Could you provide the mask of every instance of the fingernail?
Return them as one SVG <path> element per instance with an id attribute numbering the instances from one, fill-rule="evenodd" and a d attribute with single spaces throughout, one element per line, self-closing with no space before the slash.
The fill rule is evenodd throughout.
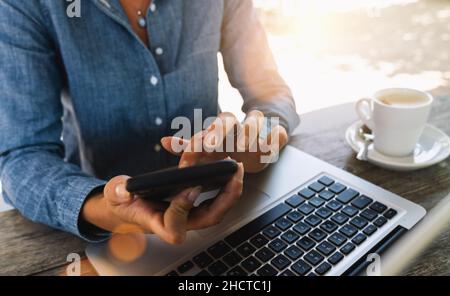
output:
<path id="1" fill-rule="evenodd" d="M 196 187 L 191 191 L 187 197 L 188 201 L 192 203 L 194 203 L 200 194 L 201 192 L 201 186 L 198 186 Z"/>
<path id="2" fill-rule="evenodd" d="M 117 196 L 124 201 L 130 200 L 129 199 L 130 195 L 126 189 L 124 184 L 120 184 L 116 186 L 115 191 Z"/>
<path id="3" fill-rule="evenodd" d="M 179 167 L 182 168 L 190 166 L 188 165 L 190 164 L 186 161 L 182 161 L 181 163 L 180 161 Z"/>

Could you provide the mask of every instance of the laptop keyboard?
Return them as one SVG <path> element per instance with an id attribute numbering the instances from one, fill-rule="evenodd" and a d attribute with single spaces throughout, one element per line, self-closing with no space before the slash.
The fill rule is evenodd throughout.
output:
<path id="1" fill-rule="evenodd" d="M 357 191 L 326 176 L 317 180 L 247 224 L 197 255 L 167 275 L 182 275 L 187 273 L 196 266 L 202 271 L 197 275 L 225 275 L 229 276 L 250 275 L 270 276 L 281 275 L 287 276 L 304 275 L 325 275 L 346 256 L 353 252 L 373 234 L 397 214 L 396 210 L 390 209 L 385 205 L 366 196 L 361 194 Z"/>

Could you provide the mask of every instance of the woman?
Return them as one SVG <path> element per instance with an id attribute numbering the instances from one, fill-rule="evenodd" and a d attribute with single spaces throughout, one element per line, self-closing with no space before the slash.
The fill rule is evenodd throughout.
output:
<path id="1" fill-rule="evenodd" d="M 0 163 L 3 197 L 28 218 L 72 233 L 90 241 L 104 240 L 110 233 L 139 231 L 154 233 L 167 242 L 175 244 L 183 242 L 187 230 L 207 227 L 218 223 L 241 195 L 244 170 L 256 173 L 266 167 L 258 158 L 262 151 L 251 152 L 249 135 L 245 133 L 233 143 L 246 149 L 238 153 L 194 152 L 191 141 L 168 137 L 174 133 L 171 123 L 174 118 L 183 116 L 193 121 L 219 115 L 211 127 L 197 133 L 193 139 L 217 139 L 211 145 L 223 144 L 223 138 L 217 126 L 227 132 L 234 130 L 260 130 L 263 116 L 280 117 L 280 125 L 272 129 L 269 138 L 275 136 L 279 147 L 285 146 L 289 132 L 299 123 L 290 91 L 279 75 L 268 47 L 266 38 L 250 0 L 193 1 L 171 0 L 89 0 L 58 1 L 50 0 L 33 1 L 2 0 L 0 4 Z M 130 195 L 125 189 L 126 175 L 133 175 L 176 164 L 179 159 L 181 155 L 180 167 L 230 156 L 241 162 L 239 170 L 214 201 L 196 208 L 192 206 L 200 191 L 199 187 L 187 189 L 179 194 L 167 205 L 148 203 Z M 225 67 L 233 86 L 238 88 L 244 99 L 243 111 L 248 115 L 241 125 L 230 113 L 220 113 L 217 98 L 217 52 L 223 55 Z M 186 151 L 174 151 L 172 144 L 179 142 Z M 201 109 L 201 118 L 195 118 L 194 109 Z M 73 8 L 80 9 L 77 13 L 69 13 Z"/>

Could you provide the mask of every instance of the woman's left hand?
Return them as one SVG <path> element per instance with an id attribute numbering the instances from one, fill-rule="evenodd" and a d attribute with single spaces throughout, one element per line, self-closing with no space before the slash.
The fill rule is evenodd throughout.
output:
<path id="1" fill-rule="evenodd" d="M 179 167 L 186 167 L 194 165 L 198 163 L 205 163 L 219 160 L 229 157 L 243 164 L 246 172 L 251 173 L 256 173 L 261 171 L 277 159 L 278 155 L 281 150 L 288 142 L 288 136 L 285 128 L 279 125 L 273 127 L 265 139 L 260 137 L 264 122 L 264 116 L 262 112 L 258 111 L 250 111 L 242 124 L 238 121 L 234 115 L 230 113 L 221 113 L 207 129 L 201 132 L 196 134 L 189 140 L 173 137 L 164 137 L 161 141 L 163 148 L 170 152 L 181 157 Z"/>

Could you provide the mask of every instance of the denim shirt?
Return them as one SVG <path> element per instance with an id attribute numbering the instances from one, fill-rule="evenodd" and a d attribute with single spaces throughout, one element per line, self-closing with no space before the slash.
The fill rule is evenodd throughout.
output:
<path id="1" fill-rule="evenodd" d="M 80 17 L 69 17 L 67 11 L 72 2 L 60 0 L 1 0 L 0 5 L 0 176 L 3 187 L 3 197 L 28 218 L 72 233 L 90 241 L 99 240 L 99 236 L 80 229 L 80 211 L 87 196 L 112 177 L 121 174 L 134 175 L 176 164 L 177 159 L 162 150 L 158 144 L 162 136 L 172 135 L 171 120 L 179 116 L 187 116 L 190 120 L 194 119 L 194 109 L 201 109 L 203 118 L 214 116 L 219 112 L 218 99 L 218 52 L 223 55 L 224 65 L 232 85 L 239 90 L 244 100 L 243 111 L 260 110 L 269 116 L 277 116 L 289 131 L 299 123 L 290 91 L 279 75 L 262 28 L 251 0 L 155 0 L 147 15 L 147 28 L 150 44 L 148 48 L 135 34 L 118 0 L 80 0 Z"/>

